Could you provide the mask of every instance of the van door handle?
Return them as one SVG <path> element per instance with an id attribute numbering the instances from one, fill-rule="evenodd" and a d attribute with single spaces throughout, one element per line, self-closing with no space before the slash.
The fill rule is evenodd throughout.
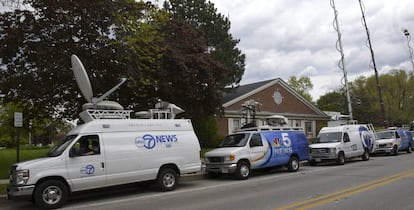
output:
<path id="1" fill-rule="evenodd" d="M 101 167 L 104 168 L 104 162 L 101 162 Z"/>

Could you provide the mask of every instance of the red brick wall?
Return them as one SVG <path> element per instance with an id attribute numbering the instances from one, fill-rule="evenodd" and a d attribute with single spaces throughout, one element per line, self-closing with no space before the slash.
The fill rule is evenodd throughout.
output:
<path id="1" fill-rule="evenodd" d="M 269 87 L 238 102 L 226 108 L 226 110 L 242 110 L 242 104 L 249 100 L 254 100 L 261 103 L 260 108 L 261 111 L 266 111 L 280 113 L 291 113 L 310 114 L 314 114 L 316 113 L 301 101 L 289 92 L 283 87 L 278 84 Z M 274 101 L 272 97 L 275 91 L 279 91 L 283 98 L 282 103 L 278 106 Z"/>

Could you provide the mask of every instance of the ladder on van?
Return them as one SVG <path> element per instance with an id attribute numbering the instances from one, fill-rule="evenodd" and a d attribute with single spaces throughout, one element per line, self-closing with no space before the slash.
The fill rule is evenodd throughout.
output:
<path id="1" fill-rule="evenodd" d="M 373 125 L 374 124 L 367 124 L 367 126 L 370 132 L 371 131 L 372 132 L 376 140 L 377 139 L 378 139 L 376 131 Z"/>

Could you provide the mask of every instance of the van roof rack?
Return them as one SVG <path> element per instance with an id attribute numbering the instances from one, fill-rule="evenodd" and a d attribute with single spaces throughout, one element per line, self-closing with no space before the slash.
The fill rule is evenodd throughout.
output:
<path id="1" fill-rule="evenodd" d="M 236 132 L 253 131 L 271 131 L 275 130 L 280 131 L 287 130 L 285 131 L 292 130 L 303 130 L 303 128 L 302 127 L 298 127 L 282 126 L 259 126 L 255 127 L 241 128 L 235 131 Z"/>
<path id="2" fill-rule="evenodd" d="M 133 111 L 129 110 L 101 110 L 91 109 L 87 109 L 79 114 L 81 118 L 84 122 L 87 122 L 100 119 L 130 119 L 130 113 Z"/>

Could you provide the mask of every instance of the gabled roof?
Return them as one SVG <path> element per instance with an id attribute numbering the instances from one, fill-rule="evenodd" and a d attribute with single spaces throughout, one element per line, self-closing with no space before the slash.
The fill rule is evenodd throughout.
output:
<path id="1" fill-rule="evenodd" d="M 311 109 L 317 113 L 322 116 L 329 116 L 314 105 L 314 104 L 310 102 L 297 92 L 285 82 L 279 78 L 274 79 L 253 83 L 240 86 L 223 95 L 223 107 L 225 108 L 234 104 L 244 99 L 265 89 L 276 84 L 278 84 L 284 88 Z"/>

